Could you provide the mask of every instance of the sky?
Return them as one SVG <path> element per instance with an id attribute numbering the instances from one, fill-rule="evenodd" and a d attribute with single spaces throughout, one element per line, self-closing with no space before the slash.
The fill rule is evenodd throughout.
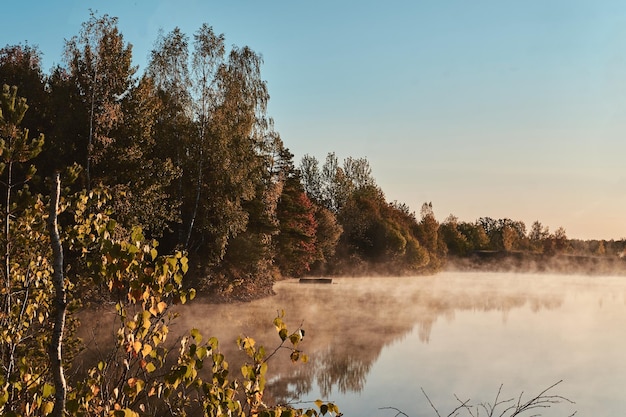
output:
<path id="1" fill-rule="evenodd" d="M 263 56 L 262 74 L 271 96 L 268 112 L 287 147 L 293 152 L 297 163 L 306 153 L 323 161 L 331 151 L 341 160 L 349 156 L 368 158 L 375 178 L 389 200 L 405 203 L 418 213 L 423 202 L 432 202 L 436 217 L 443 222 L 451 213 L 461 221 L 473 222 L 480 217 L 508 218 L 525 222 L 528 230 L 536 219 L 553 231 L 562 226 L 570 239 L 626 239 L 626 1 L 537 0 L 511 1 L 423 0 L 357 1 L 215 0 L 19 0 L 6 5 L 0 32 L 0 45 L 26 43 L 38 46 L 44 55 L 43 69 L 47 74 L 54 64 L 63 64 L 64 41 L 79 33 L 82 22 L 89 20 L 89 9 L 119 18 L 118 25 L 126 41 L 133 45 L 133 60 L 142 73 L 160 29 L 167 33 L 177 26 L 190 37 L 204 22 L 225 35 L 226 45 L 248 46 Z"/>

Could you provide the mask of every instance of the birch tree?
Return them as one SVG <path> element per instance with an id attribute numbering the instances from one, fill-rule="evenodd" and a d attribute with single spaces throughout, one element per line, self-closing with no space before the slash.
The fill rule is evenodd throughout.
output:
<path id="1" fill-rule="evenodd" d="M 78 139 L 84 151 L 84 161 L 76 161 L 85 167 L 86 187 L 90 189 L 93 182 L 103 170 L 98 165 L 105 161 L 106 149 L 115 142 L 110 133 L 123 122 L 123 115 L 121 101 L 128 93 L 134 82 L 133 76 L 137 69 L 131 65 L 132 46 L 126 43 L 117 27 L 117 18 L 106 15 L 99 17 L 92 12 L 89 20 L 83 24 L 80 34 L 67 41 L 65 54 L 70 78 L 76 87 L 78 99 L 86 111 L 87 120 L 84 120 L 84 130 Z"/>

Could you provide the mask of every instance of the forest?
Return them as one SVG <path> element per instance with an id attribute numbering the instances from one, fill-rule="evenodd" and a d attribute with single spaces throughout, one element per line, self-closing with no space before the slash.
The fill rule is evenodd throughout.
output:
<path id="1" fill-rule="evenodd" d="M 436 219 L 432 203 L 424 203 L 417 215 L 405 203 L 387 201 L 366 158 L 350 157 L 341 160 L 331 151 L 323 162 L 309 155 L 296 162 L 267 114 L 269 92 L 261 73 L 262 56 L 245 46 L 227 48 L 225 36 L 204 25 L 190 36 L 177 29 L 159 35 L 144 73 L 132 65 L 132 45 L 124 39 L 113 16 L 92 14 L 77 35 L 67 41 L 62 64 L 45 73 L 41 67 L 41 52 L 33 45 L 8 45 L 0 50 L 1 115 L 0 120 L 0 181 L 3 227 L 0 243 L 3 258 L 0 324 L 1 340 L 0 412 L 4 415 L 150 415 L 157 409 L 169 409 L 170 415 L 183 415 L 194 407 L 212 415 L 259 412 L 267 355 L 248 338 L 239 341 L 252 360 L 243 389 L 231 380 L 215 340 L 204 341 L 193 331 L 179 352 L 175 367 L 167 368 L 164 349 L 170 305 L 192 299 L 196 292 L 222 300 L 243 300 L 270 295 L 274 281 L 287 277 L 377 274 L 390 276 L 432 274 L 451 264 L 461 268 L 496 267 L 503 258 L 517 260 L 522 253 L 549 265 L 549 259 L 610 259 L 619 267 L 626 242 L 569 240 L 563 227 L 552 232 L 537 220 L 528 231 L 524 222 L 484 217 L 467 223 L 451 215 L 441 222 Z M 80 382 L 66 389 L 62 371 L 81 348 L 70 336 L 77 323 L 69 313 L 89 303 L 114 302 L 121 324 L 115 362 L 97 364 Z M 301 331 L 288 332 L 282 314 L 275 321 L 280 345 L 291 350 L 291 360 L 298 362 L 306 358 L 298 349 Z M 212 380 L 202 381 L 198 373 L 204 359 L 212 359 Z M 338 412 L 335 405 L 319 403 L 319 413 Z M 51 346 L 64 347 L 64 354 L 51 359 Z M 233 397 L 243 391 L 247 412 Z"/>
<path id="2" fill-rule="evenodd" d="M 219 295 L 247 298 L 269 294 L 275 279 L 308 275 L 384 274 L 388 275 L 433 273 L 444 267 L 447 257 L 465 257 L 477 251 L 522 251 L 547 254 L 618 255 L 624 250 L 625 242 L 584 242 L 568 240 L 563 227 L 551 232 L 537 220 L 528 231 L 524 222 L 484 217 L 472 222 L 463 222 L 451 215 L 440 223 L 435 218 L 432 203 L 425 203 L 417 216 L 406 204 L 386 201 L 366 159 L 349 157 L 341 161 L 330 151 L 324 162 L 306 154 L 298 164 L 281 138 L 267 112 L 269 93 L 261 74 L 262 56 L 244 46 L 227 49 L 224 35 L 217 34 L 206 24 L 190 37 L 176 29 L 157 38 L 146 70 L 141 75 L 132 64 L 132 47 L 118 30 L 116 17 L 92 15 L 77 36 L 67 41 L 64 62 L 46 74 L 41 70 L 38 48 L 26 45 L 5 46 L 0 52 L 0 83 L 17 88 L 17 96 L 26 98 L 29 107 L 19 126 L 45 138 L 31 144 L 25 156 L 9 161 L 4 150 L 5 163 L 13 164 L 4 174 L 4 187 L 15 191 L 21 183 L 34 193 L 47 194 L 45 179 L 72 166 L 76 178 L 64 183 L 72 192 L 105 190 L 110 197 L 102 209 L 115 219 L 119 234 L 139 226 L 148 238 L 157 240 L 165 253 L 180 249 L 189 255 L 191 269 L 186 279 L 196 287 Z"/>

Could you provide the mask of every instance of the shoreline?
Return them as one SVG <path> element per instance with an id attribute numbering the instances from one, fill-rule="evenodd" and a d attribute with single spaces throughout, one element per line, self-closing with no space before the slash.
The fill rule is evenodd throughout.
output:
<path id="1" fill-rule="evenodd" d="M 602 256 L 594 256 L 563 254 L 556 254 L 552 255 L 528 252 L 484 251 L 476 251 L 466 257 L 448 257 L 443 270 L 448 271 L 474 271 L 507 272 L 543 273 L 566 274 L 611 275 L 626 276 L 626 258 Z"/>

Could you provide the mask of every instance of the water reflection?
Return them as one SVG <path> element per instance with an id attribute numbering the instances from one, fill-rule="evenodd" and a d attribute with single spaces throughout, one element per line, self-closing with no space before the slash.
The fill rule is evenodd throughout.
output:
<path id="1" fill-rule="evenodd" d="M 400 397 L 384 392 L 380 395 L 391 403 L 368 405 L 374 408 L 387 405 L 399 406 L 404 395 L 415 404 L 419 386 L 427 385 L 451 395 L 456 388 L 464 390 L 466 385 L 458 385 L 466 378 L 468 387 L 481 386 L 484 378 L 495 379 L 478 398 L 489 399 L 500 383 L 519 382 L 522 391 L 530 387 L 523 386 L 524 372 L 533 372 L 542 377 L 546 376 L 534 368 L 543 355 L 555 361 L 541 329 L 545 313 L 562 309 L 567 295 L 577 303 L 587 302 L 590 291 L 598 284 L 593 278 L 570 278 L 508 274 L 450 273 L 432 277 L 335 279 L 333 284 L 303 285 L 291 280 L 277 283 L 275 296 L 246 304 L 217 305 L 197 300 L 179 309 L 180 317 L 173 328 L 173 336 L 194 327 L 207 336 L 217 336 L 221 343 L 221 349 L 232 363 L 244 359 L 233 343 L 239 335 L 251 336 L 268 348 L 278 345 L 279 340 L 271 323 L 278 310 L 285 310 L 290 329 L 302 325 L 307 334 L 301 348 L 311 357 L 309 363 L 293 365 L 288 361 L 288 352 L 281 358 L 273 358 L 264 399 L 281 403 L 303 399 L 334 399 L 346 409 L 345 401 L 364 402 L 363 398 L 351 399 L 349 395 L 367 390 L 369 385 L 391 380 L 402 384 L 405 389 L 419 379 L 419 384 L 408 392 L 393 388 Z M 591 292 L 596 306 L 607 301 L 606 292 Z M 568 350 L 584 349 L 586 339 L 582 336 L 568 346 Z M 86 320 L 94 328 L 103 329 L 100 313 Z M 621 281 L 617 291 L 610 291 L 609 297 L 619 297 L 623 306 L 625 293 Z M 568 375 L 547 375 L 544 387 Z M 485 324 L 495 314 L 501 325 Z M 420 376 L 403 379 L 402 373 Z M 567 335 L 575 334 L 576 329 L 567 329 Z M 507 369 L 507 361 L 516 362 Z M 576 326 L 585 326 L 580 319 Z M 474 364 L 475 359 L 486 363 Z"/>
<path id="2" fill-rule="evenodd" d="M 561 307 L 563 294 L 529 291 L 528 284 L 515 275 L 507 276 L 508 285 L 495 287 L 489 278 L 478 274 L 474 276 L 462 275 L 463 282 L 448 276 L 402 278 L 383 278 L 341 279 L 331 286 L 326 285 L 305 286 L 289 282 L 279 283 L 276 288 L 277 293 L 272 302 L 288 311 L 289 316 L 303 319 L 311 340 L 307 341 L 306 350 L 310 357 L 310 365 L 302 367 L 278 367 L 276 376 L 268 386 L 271 394 L 280 402 L 301 398 L 315 389 L 322 397 L 328 398 L 335 393 L 359 392 L 363 389 L 371 369 L 385 347 L 402 340 L 415 328 L 422 343 L 429 343 L 433 327 L 438 320 L 454 321 L 457 312 L 468 311 L 480 312 L 495 311 L 502 314 L 502 321 L 506 322 L 509 311 L 526 306 L 534 312 Z"/>

